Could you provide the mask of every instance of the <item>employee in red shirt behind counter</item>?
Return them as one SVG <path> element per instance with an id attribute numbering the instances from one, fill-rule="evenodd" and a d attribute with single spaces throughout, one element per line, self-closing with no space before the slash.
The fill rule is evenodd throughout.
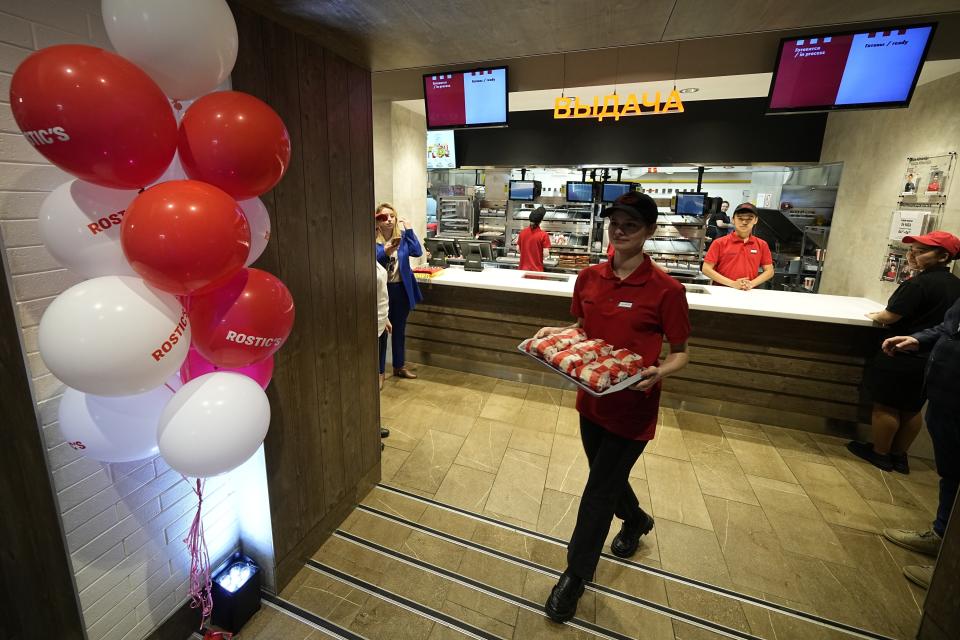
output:
<path id="1" fill-rule="evenodd" d="M 756 208 L 751 203 L 742 203 L 736 207 L 733 217 L 734 232 L 713 241 L 704 259 L 702 273 L 718 284 L 746 291 L 752 289 L 769 280 L 775 275 L 772 257 L 768 244 L 763 240 L 752 235 L 752 231 L 758 220 Z"/>
<path id="2" fill-rule="evenodd" d="M 517 241 L 517 245 L 520 255 L 519 270 L 544 272 L 544 259 L 548 256 L 551 245 L 549 235 L 539 227 L 545 215 L 545 209 L 541 206 L 534 210 L 529 217 L 529 227 L 520 232 Z"/>

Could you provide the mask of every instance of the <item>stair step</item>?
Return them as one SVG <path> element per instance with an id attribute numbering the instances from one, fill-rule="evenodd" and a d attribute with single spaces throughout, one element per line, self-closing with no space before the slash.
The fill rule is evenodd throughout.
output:
<path id="1" fill-rule="evenodd" d="M 681 637 L 701 637 L 704 632 L 728 637 L 776 639 L 786 637 L 822 638 L 832 640 L 859 638 L 870 640 L 891 640 L 889 637 L 726 588 L 665 571 L 653 561 L 638 562 L 604 554 L 593 584 L 588 589 L 603 599 L 629 603 L 672 618 L 674 630 L 685 630 Z M 382 522 L 369 521 L 357 533 L 390 548 L 392 541 L 406 536 L 391 529 L 391 523 L 407 527 L 420 538 L 429 537 L 482 554 L 494 561 L 505 562 L 548 576 L 551 585 L 566 564 L 566 541 L 385 485 L 378 485 L 344 524 L 343 529 L 348 530 L 363 513 Z M 697 635 L 689 632 L 690 625 L 696 626 Z M 456 554 L 448 550 L 446 555 L 453 559 Z"/>
<path id="2" fill-rule="evenodd" d="M 276 596 L 263 591 L 260 609 L 242 629 L 242 640 L 276 640 L 282 638 L 299 638 L 339 640 L 366 640 L 360 636 L 337 626 Z M 203 634 L 193 631 L 189 640 L 203 640 Z"/>
<path id="3" fill-rule="evenodd" d="M 428 640 L 476 638 L 486 640 L 485 636 L 472 633 L 468 627 L 452 628 L 447 620 L 430 612 L 409 606 L 408 600 L 365 579 L 371 575 L 370 570 L 355 566 L 351 572 L 315 562 L 304 567 L 284 591 L 284 599 L 315 617 L 344 630 L 351 635 L 343 638 L 361 638 L 367 640 L 392 639 Z M 336 538 L 332 538 L 325 543 L 325 547 Z"/>
<path id="4" fill-rule="evenodd" d="M 465 619 L 494 638 L 535 638 L 545 634 L 557 638 L 603 638 L 611 640 L 629 640 L 637 635 L 595 623 L 594 600 L 588 596 L 581 600 L 580 615 L 564 626 L 547 621 L 543 613 L 541 594 L 549 591 L 555 581 L 553 577 L 531 573 L 521 576 L 514 572 L 507 572 L 491 558 L 465 550 L 459 571 L 431 562 L 435 555 L 446 556 L 446 550 L 437 548 L 438 555 L 426 547 L 416 548 L 417 542 L 402 551 L 398 549 L 409 537 L 409 530 L 394 523 L 395 543 L 390 546 L 372 541 L 349 531 L 348 527 L 365 528 L 364 516 L 348 518 L 354 522 L 334 534 L 308 564 L 315 567 L 327 566 L 351 576 L 365 572 L 366 578 L 357 578 L 415 603 L 412 607 L 444 612 L 461 619 Z M 654 628 L 648 626 L 650 639 L 674 640 L 672 629 L 667 618 Z"/>

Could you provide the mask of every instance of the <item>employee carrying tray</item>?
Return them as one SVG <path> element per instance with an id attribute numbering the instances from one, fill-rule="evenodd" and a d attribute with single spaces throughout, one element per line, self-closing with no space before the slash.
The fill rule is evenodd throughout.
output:
<path id="1" fill-rule="evenodd" d="M 621 391 L 643 379 L 642 370 L 642 358 L 626 349 L 617 349 L 601 340 L 588 340 L 583 329 L 573 328 L 546 338 L 525 340 L 517 347 L 520 352 L 532 358 L 593 396 L 600 397 Z M 559 359 L 560 368 L 547 360 Z M 584 380 L 584 376 L 591 380 L 592 384 Z"/>

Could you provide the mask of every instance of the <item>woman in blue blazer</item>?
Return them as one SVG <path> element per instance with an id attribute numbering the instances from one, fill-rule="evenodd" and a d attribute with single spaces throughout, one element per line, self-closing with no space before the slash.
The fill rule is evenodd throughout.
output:
<path id="1" fill-rule="evenodd" d="M 389 319 L 392 326 L 392 359 L 395 377 L 414 379 L 418 377 L 405 366 L 405 324 L 410 312 L 423 297 L 409 263 L 409 258 L 422 256 L 422 247 L 414 232 L 405 221 L 399 220 L 392 205 L 384 203 L 378 206 L 375 215 L 377 230 L 377 260 L 388 272 Z M 384 378 L 387 343 L 387 331 L 380 335 L 379 351 L 380 382 L 382 387 Z"/>

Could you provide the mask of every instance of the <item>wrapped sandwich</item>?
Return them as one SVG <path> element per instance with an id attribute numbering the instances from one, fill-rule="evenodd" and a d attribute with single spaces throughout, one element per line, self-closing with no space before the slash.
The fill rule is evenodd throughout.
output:
<path id="1" fill-rule="evenodd" d="M 572 328 L 541 338 L 533 338 L 523 341 L 519 346 L 520 350 L 540 360 L 545 364 L 596 394 L 601 394 L 616 385 L 630 381 L 635 382 L 643 364 L 642 358 L 628 349 L 618 348 L 600 339 L 589 339 L 583 329 Z"/>

